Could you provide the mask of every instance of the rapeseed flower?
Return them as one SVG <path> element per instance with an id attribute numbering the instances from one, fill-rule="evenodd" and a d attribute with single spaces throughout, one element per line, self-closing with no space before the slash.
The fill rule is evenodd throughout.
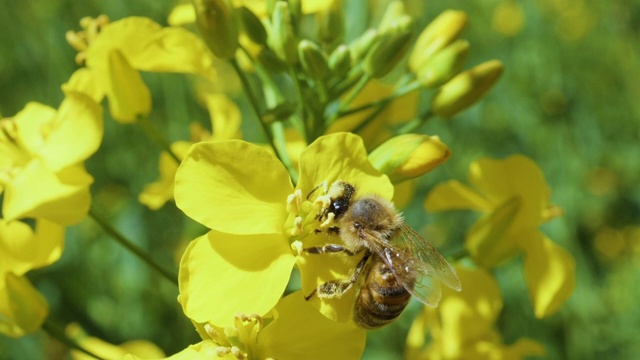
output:
<path id="1" fill-rule="evenodd" d="M 190 125 L 191 141 L 178 141 L 171 144 L 171 150 L 182 160 L 192 144 L 201 141 L 215 141 L 232 139 L 241 137 L 240 129 L 241 115 L 240 111 L 236 104 L 223 94 L 209 93 L 203 96 L 203 101 L 209 111 L 211 126 L 213 130 L 213 135 L 196 122 Z M 160 179 L 146 186 L 138 198 L 140 202 L 153 210 L 159 209 L 168 201 L 173 199 L 175 176 L 179 163 L 166 152 L 162 152 L 159 161 Z"/>
<path id="2" fill-rule="evenodd" d="M 504 344 L 499 333 L 494 327 L 502 308 L 502 299 L 497 282 L 486 270 L 458 265 L 455 269 L 464 291 L 456 292 L 449 289 L 444 289 L 438 308 L 424 307 L 422 314 L 415 320 L 408 335 L 405 359 L 521 359 L 534 355 L 544 355 L 545 351 L 543 345 L 531 339 L 521 338 L 511 345 Z M 432 338 L 430 343 L 425 345 L 426 337 Z"/>
<path id="3" fill-rule="evenodd" d="M 465 247 L 475 262 L 481 266 L 489 268 L 497 266 L 521 253 L 525 254 L 524 274 L 536 317 L 543 317 L 554 313 L 571 294 L 575 286 L 575 262 L 570 253 L 547 238 L 539 229 L 541 225 L 561 213 L 561 210 L 550 203 L 550 191 L 542 172 L 532 160 L 520 155 L 514 155 L 504 160 L 482 159 L 471 164 L 469 178 L 475 190 L 455 180 L 437 186 L 428 196 L 425 202 L 426 210 L 435 211 L 469 209 L 483 212 L 485 214 L 472 228 L 468 233 L 465 242 Z"/>
<path id="4" fill-rule="evenodd" d="M 46 266 L 58 260 L 62 252 L 64 235 L 64 227 L 42 219 L 36 221 L 36 228 L 35 232 L 25 223 L 18 221 L 6 221 L 6 219 L 0 219 L 0 333 L 8 336 L 17 338 L 38 330 L 48 315 L 48 306 L 45 299 L 33 286 L 24 274 L 31 270 Z"/>
<path id="5" fill-rule="evenodd" d="M 322 207 L 327 205 L 322 184 L 329 185 L 338 180 L 353 184 L 361 194 L 376 194 L 390 200 L 393 195 L 393 187 L 388 178 L 370 165 L 361 137 L 347 133 L 336 133 L 319 138 L 300 153 L 298 184 L 294 187 L 288 173 L 275 156 L 257 145 L 238 140 L 199 143 L 192 146 L 176 173 L 175 198 L 177 206 L 187 215 L 210 229 L 209 233 L 192 241 L 182 257 L 179 276 L 180 288 L 179 300 L 186 315 L 197 323 L 208 323 L 222 327 L 232 325 L 235 312 L 254 313 L 262 316 L 274 307 L 283 293 L 296 263 L 300 269 L 304 294 L 311 294 L 318 285 L 327 281 L 346 278 L 357 262 L 359 256 L 321 256 L 306 253 L 303 249 L 328 243 L 340 243 L 338 237 L 325 231 L 328 224 L 321 224 L 316 217 Z M 325 315 L 333 320 L 349 321 L 355 291 L 351 291 L 340 299 L 319 299 L 316 295 L 309 301 Z"/>
<path id="6" fill-rule="evenodd" d="M 24 218 L 42 218 L 64 225 L 76 223 L 85 217 L 90 205 L 89 185 L 93 182 L 93 178 L 85 170 L 82 162 L 97 150 L 101 142 L 103 134 L 102 108 L 88 96 L 77 92 L 69 92 L 58 110 L 32 101 L 14 117 L 0 120 L 0 192 L 5 192 L 2 210 L 4 218 L 8 221 Z"/>
<path id="7" fill-rule="evenodd" d="M 165 356 L 164 352 L 156 345 L 146 340 L 134 340 L 128 341 L 119 345 L 114 345 L 98 338 L 89 336 L 79 325 L 73 323 L 68 325 L 65 332 L 68 337 L 83 348 L 104 359 L 120 359 L 129 354 L 133 354 L 142 359 L 158 359 Z M 77 350 L 71 350 L 71 358 L 74 360 L 92 360 L 95 358 Z"/>
<path id="8" fill-rule="evenodd" d="M 213 57 L 200 38 L 185 29 L 177 27 L 162 27 L 151 20 L 143 17 L 130 17 L 110 23 L 104 15 L 96 19 L 85 18 L 81 21 L 82 33 L 68 32 L 67 37 L 70 44 L 79 51 L 76 61 L 87 66 L 77 70 L 63 87 L 64 92 L 71 90 L 82 91 L 93 97 L 99 104 L 105 96 L 109 99 L 109 107 L 112 117 L 119 122 L 128 123 L 135 122 L 137 116 L 149 114 L 151 110 L 151 94 L 138 71 L 163 72 L 174 72 L 200 75 L 209 78 L 214 77 L 215 73 L 212 67 Z"/>

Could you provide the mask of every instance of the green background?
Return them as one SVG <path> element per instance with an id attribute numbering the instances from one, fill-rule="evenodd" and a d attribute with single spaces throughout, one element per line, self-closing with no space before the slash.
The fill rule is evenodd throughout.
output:
<path id="1" fill-rule="evenodd" d="M 497 325 L 507 345 L 525 336 L 546 344 L 548 359 L 639 359 L 638 325 L 640 321 L 640 234 L 632 231 L 640 225 L 640 1 L 519 1 L 524 14 L 524 28 L 514 36 L 505 36 L 493 26 L 495 10 L 506 1 L 491 0 L 482 2 L 448 1 L 445 6 L 468 12 L 470 23 L 463 35 L 472 45 L 467 67 L 495 58 L 505 64 L 504 77 L 482 102 L 449 121 L 434 119 L 422 128 L 427 134 L 440 136 L 453 152 L 452 158 L 438 170 L 420 180 L 416 195 L 406 212 L 409 223 L 419 229 L 426 224 L 438 224 L 448 240 L 442 248 L 445 255 L 462 246 L 465 232 L 478 216 L 467 212 L 426 215 L 421 205 L 427 193 L 438 182 L 449 179 L 466 180 L 469 163 L 483 156 L 502 158 L 515 153 L 526 154 L 540 165 L 552 190 L 552 202 L 564 209 L 565 215 L 543 226 L 544 233 L 571 252 L 577 263 L 577 288 L 560 312 L 544 320 L 534 319 L 522 275 L 520 258 L 495 271 L 506 303 Z M 29 277 L 48 300 L 53 320 L 61 324 L 77 321 L 91 334 L 116 344 L 133 339 L 150 339 L 171 355 L 198 339 L 176 301 L 177 290 L 110 239 L 89 219 L 69 229 L 63 258 L 53 266 L 30 273 Z M 113 20 L 132 15 L 147 16 L 164 25 L 173 3 L 168 1 L 5 1 L 0 16 L 0 111 L 3 116 L 12 116 L 31 100 L 57 107 L 63 98 L 60 87 L 76 68 L 73 49 L 64 40 L 66 30 L 78 30 L 80 17 L 106 14 Z M 145 184 L 156 179 L 159 150 L 137 126 L 124 126 L 107 119 L 102 147 L 86 164 L 96 181 L 92 188 L 95 209 L 161 263 L 177 265 L 182 245 L 205 230 L 184 216 L 172 203 L 153 213 L 135 201 Z M 208 125 L 208 114 L 196 104 L 188 79 L 176 74 L 143 74 L 153 93 L 154 109 L 150 117 L 171 140 L 187 139 L 187 124 L 195 120 Z M 401 359 L 406 333 L 419 307 L 413 302 L 399 321 L 382 330 L 371 332 L 365 354 L 366 359 Z M 41 332 L 16 340 L 0 336 L 0 359 L 35 359 L 67 355 L 59 345 Z M 440 2 L 409 2 L 412 16 L 423 10 L 416 23 L 423 26 L 446 7 Z M 348 0 L 346 8 L 352 20 L 348 31 L 355 32 L 364 22 L 366 1 Z M 243 106 L 243 133 L 248 140 L 262 139 L 249 110 Z M 596 246 L 597 237 L 600 242 L 609 253 Z"/>

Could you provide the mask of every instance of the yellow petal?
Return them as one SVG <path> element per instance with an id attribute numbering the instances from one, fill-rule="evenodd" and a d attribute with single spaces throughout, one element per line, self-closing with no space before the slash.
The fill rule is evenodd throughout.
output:
<path id="1" fill-rule="evenodd" d="M 123 123 L 130 123 L 135 122 L 137 116 L 150 114 L 151 108 L 151 95 L 149 90 L 143 81 L 140 75 L 129 63 L 123 54 L 118 50 L 112 50 L 108 55 L 107 88 L 107 93 L 109 100 L 109 106 L 112 117 L 116 120 Z"/>
<path id="2" fill-rule="evenodd" d="M 213 131 L 213 138 L 216 140 L 226 140 L 240 138 L 241 136 L 240 132 L 241 114 L 240 110 L 236 104 L 224 94 L 215 94 L 211 93 L 204 96 L 205 104 L 209 112 Z"/>
<path id="3" fill-rule="evenodd" d="M 271 154 L 256 145 L 238 140 L 231 140 L 212 143 L 200 143 L 193 145 L 176 173 L 175 198 L 177 206 L 190 217 L 211 229 L 227 233 L 242 234 L 281 234 L 287 216 L 286 209 L 287 196 L 294 192 L 291 180 L 283 165 Z"/>
<path id="4" fill-rule="evenodd" d="M 148 341 L 142 340 L 132 340 L 119 345 L 115 345 L 98 338 L 87 335 L 79 325 L 72 323 L 65 330 L 66 335 L 71 339 L 77 343 L 83 348 L 104 359 L 122 359 L 125 355 L 130 354 L 136 358 L 141 359 L 158 359 L 165 356 L 164 352 L 154 344 Z M 71 355 L 74 360 L 93 360 L 95 358 L 77 350 L 71 350 Z"/>
<path id="5" fill-rule="evenodd" d="M 20 145 L 31 154 L 37 152 L 45 142 L 43 129 L 56 115 L 56 110 L 48 106 L 34 102 L 30 102 L 14 117 L 14 121 L 17 128 L 17 137 Z"/>
<path id="6" fill-rule="evenodd" d="M 142 193 L 139 195 L 138 200 L 152 210 L 156 210 L 162 207 L 168 201 L 173 199 L 174 195 L 175 174 L 177 170 L 178 166 L 175 159 L 166 152 L 162 152 L 159 161 L 160 179 L 150 184 L 146 185 Z M 172 144 L 170 149 L 180 158 L 184 158 L 189 149 L 192 144 L 190 142 L 180 141 Z"/>
<path id="7" fill-rule="evenodd" d="M 3 213 L 6 220 L 11 220 L 29 217 L 47 219 L 62 225 L 70 225 L 78 222 L 86 216 L 90 205 L 91 198 L 89 192 L 89 185 L 93 182 L 92 178 L 81 165 L 70 166 L 57 173 L 53 173 L 39 159 L 34 159 L 6 186 L 3 207 Z"/>
<path id="8" fill-rule="evenodd" d="M 236 360 L 237 358 L 233 354 L 229 354 L 225 356 L 217 355 L 216 351 L 219 345 L 210 340 L 206 340 L 196 344 L 188 346 L 187 348 L 167 358 L 167 360 L 200 360 L 223 359 L 231 359 Z M 141 358 L 133 357 L 128 358 L 126 357 L 122 359 L 134 359 L 136 360 Z"/>
<path id="9" fill-rule="evenodd" d="M 288 282 L 295 260 L 286 238 L 279 235 L 231 235 L 212 231 L 207 235 L 197 238 L 187 248 L 181 261 L 179 278 L 180 286 L 179 300 L 186 315 L 194 321 L 200 323 L 208 322 L 219 327 L 231 326 L 234 321 L 234 315 L 238 312 L 249 314 L 256 313 L 262 316 L 272 309 L 282 295 Z"/>
<path id="10" fill-rule="evenodd" d="M 57 171 L 85 160 L 97 150 L 101 142 L 103 134 L 102 107 L 85 94 L 77 92 L 69 92 L 60 106 L 49 131 L 49 135 L 43 145 L 38 152 L 50 169 Z"/>
<path id="11" fill-rule="evenodd" d="M 477 339 L 491 330 L 502 308 L 502 296 L 496 281 L 488 271 L 480 268 L 473 269 L 458 265 L 455 268 L 460 280 L 463 290 L 459 293 L 449 289 L 444 290 L 443 298 L 438 308 L 442 319 L 442 340 L 446 347 L 458 347 L 471 339 Z"/>
<path id="12" fill-rule="evenodd" d="M 196 15 L 195 10 L 192 3 L 177 4 L 171 11 L 168 17 L 168 23 L 173 26 L 178 26 L 183 25 L 190 24 L 194 23 L 196 19 Z"/>
<path id="13" fill-rule="evenodd" d="M 106 84 L 104 84 L 103 79 L 99 74 L 100 70 L 96 70 L 83 67 L 75 71 L 66 84 L 65 82 L 61 87 L 64 93 L 67 94 L 70 92 L 81 92 L 91 97 L 96 103 L 101 103 L 106 93 Z"/>
<path id="14" fill-rule="evenodd" d="M 481 266 L 489 268 L 496 266 L 508 259 L 516 255 L 520 249 L 519 239 L 514 236 L 513 225 L 514 220 L 517 216 L 521 205 L 519 198 L 515 197 L 505 202 L 476 222 L 468 232 L 465 241 L 465 247 L 473 257 L 475 262 Z M 535 227 L 528 230 L 537 231 Z M 519 231 L 518 235 L 524 231 Z"/>
<path id="15" fill-rule="evenodd" d="M 476 188 L 482 192 L 495 204 L 499 204 L 514 196 L 520 197 L 521 207 L 518 215 L 514 222 L 514 228 L 527 228 L 536 227 L 541 224 L 543 211 L 549 206 L 550 190 L 540 169 L 534 161 L 522 155 L 514 155 L 502 160 L 498 160 L 485 158 L 473 163 L 470 168 L 470 181 Z"/>
<path id="16" fill-rule="evenodd" d="M 121 52 L 134 69 L 145 71 L 158 72 L 198 73 L 204 76 L 212 76 L 212 56 L 198 36 L 182 28 L 176 27 L 163 28 L 150 19 L 142 17 L 129 17 L 111 23 L 101 31 L 99 35 L 86 52 L 87 67 L 102 70 L 106 68 L 110 51 L 117 50 Z"/>
<path id="17" fill-rule="evenodd" d="M 358 195 L 376 194 L 389 200 L 393 197 L 393 186 L 386 175 L 382 174 L 369 163 L 366 150 L 361 138 L 351 133 L 336 133 L 320 137 L 305 149 L 300 156 L 300 176 L 297 188 L 302 190 L 305 195 L 325 180 L 328 185 L 338 180 L 343 180 L 357 187 Z"/>
<path id="18" fill-rule="evenodd" d="M 542 318 L 551 315 L 556 312 L 571 295 L 575 287 L 576 276 L 575 271 L 575 260 L 569 252 L 556 244 L 540 233 L 538 241 L 529 241 L 523 245 L 525 252 L 524 276 L 534 308 L 535 317 Z"/>
<path id="19" fill-rule="evenodd" d="M 438 185 L 429 193 L 425 201 L 424 205 L 427 211 L 434 212 L 440 211 L 469 209 L 481 211 L 485 212 L 491 210 L 491 205 L 489 201 L 467 186 L 455 180 L 451 180 Z"/>
<path id="20" fill-rule="evenodd" d="M 260 358 L 289 359 L 359 359 L 364 351 L 366 336 L 366 331 L 357 327 L 352 323 L 338 323 L 330 320 L 321 315 L 309 304 L 305 301 L 302 293 L 298 291 L 282 299 L 275 308 L 276 315 L 273 321 L 258 333 L 258 341 L 257 346 Z"/>
<path id="21" fill-rule="evenodd" d="M 26 277 L 16 275 L 12 273 L 7 273 L 2 275 L 0 282 L 0 333 L 16 338 L 38 330 L 41 326 L 48 314 L 48 306 L 43 296 L 34 288 Z"/>

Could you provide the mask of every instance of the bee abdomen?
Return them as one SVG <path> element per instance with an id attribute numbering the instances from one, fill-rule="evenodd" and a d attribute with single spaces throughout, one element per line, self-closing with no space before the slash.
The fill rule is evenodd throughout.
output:
<path id="1" fill-rule="evenodd" d="M 391 322 L 399 316 L 407 305 L 411 295 L 398 281 L 386 265 L 380 258 L 376 258 L 357 297 L 354 310 L 354 320 L 358 326 L 365 328 L 372 329 L 381 327 Z"/>

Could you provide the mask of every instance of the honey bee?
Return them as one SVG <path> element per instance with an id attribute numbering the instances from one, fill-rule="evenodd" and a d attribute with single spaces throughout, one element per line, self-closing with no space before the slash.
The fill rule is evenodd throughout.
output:
<path id="1" fill-rule="evenodd" d="M 328 228 L 328 232 L 339 234 L 345 245 L 332 244 L 304 249 L 307 253 L 314 254 L 342 252 L 350 256 L 365 252 L 349 279 L 331 281 L 319 285 L 306 299 L 316 295 L 322 298 L 339 297 L 356 283 L 363 273 L 364 279 L 355 300 L 353 319 L 358 326 L 368 329 L 374 329 L 384 326 L 396 319 L 406 307 L 412 295 L 426 305 L 436 306 L 441 296 L 440 282 L 457 291 L 461 290 L 460 282 L 453 268 L 433 246 L 404 222 L 402 217 L 391 202 L 376 195 L 365 196 L 355 199 L 356 190 L 352 185 L 342 181 L 336 181 L 325 192 L 329 199 L 326 206 L 318 213 L 317 219 L 322 222 L 332 217 L 335 226 Z"/>

